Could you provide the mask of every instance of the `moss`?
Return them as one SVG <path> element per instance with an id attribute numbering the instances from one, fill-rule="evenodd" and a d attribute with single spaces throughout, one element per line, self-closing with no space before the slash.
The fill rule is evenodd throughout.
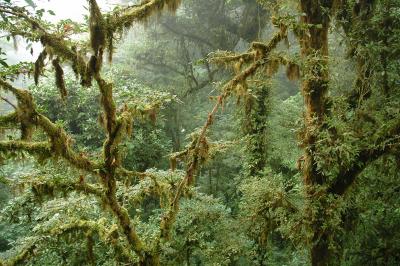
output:
<path id="1" fill-rule="evenodd" d="M 64 76 L 64 72 L 60 64 L 60 61 L 58 56 L 57 58 L 52 61 L 52 64 L 54 68 L 55 72 L 55 80 L 57 88 L 58 88 L 62 99 L 65 100 L 68 94 L 65 83 Z"/>
<path id="2" fill-rule="evenodd" d="M 31 140 L 34 132 L 34 126 L 29 123 L 28 123 L 25 121 L 21 121 L 20 129 L 21 133 L 21 140 L 27 141 Z"/>
<path id="3" fill-rule="evenodd" d="M 97 54 L 98 56 L 100 49 L 101 49 L 105 47 L 106 37 L 106 27 L 105 22 L 98 5 L 96 1 L 97 0 L 89 0 L 89 7 L 90 15 L 89 22 L 90 36 L 91 46 L 96 56 Z"/>
<path id="4" fill-rule="evenodd" d="M 134 22 L 144 22 L 151 16 L 155 13 L 161 12 L 165 7 L 171 11 L 175 11 L 179 6 L 182 0 L 144 0 L 138 5 L 131 6 L 126 8 L 122 10 L 118 10 L 115 12 L 108 15 L 108 26 L 110 31 L 114 33 L 122 33 L 124 29 L 130 28 Z"/>
<path id="5" fill-rule="evenodd" d="M 19 121 L 18 118 L 17 112 L 13 112 L 8 114 L 0 116 L 0 127 L 4 127 L 5 128 L 17 125 Z"/>
<path id="6" fill-rule="evenodd" d="M 293 81 L 294 80 L 298 80 L 300 77 L 300 69 L 299 65 L 291 62 L 289 62 L 286 69 L 286 74 L 289 80 Z"/>
<path id="7" fill-rule="evenodd" d="M 37 245 L 36 241 L 33 241 L 32 243 L 25 246 L 19 254 L 14 257 L 10 260 L 5 263 L 5 265 L 10 266 L 14 266 L 23 264 L 26 261 L 32 256 L 33 256 L 35 252 L 34 252 L 37 247 Z"/>
<path id="8" fill-rule="evenodd" d="M 37 86 L 39 81 L 39 77 L 42 73 L 45 65 L 44 61 L 45 62 L 47 56 L 47 52 L 45 48 L 39 55 L 36 61 L 35 60 L 34 78 L 35 83 Z"/>
<path id="9" fill-rule="evenodd" d="M 271 57 L 268 62 L 266 68 L 266 72 L 267 76 L 271 77 L 277 73 L 279 69 L 280 63 L 279 59 L 275 58 L 276 57 Z"/>

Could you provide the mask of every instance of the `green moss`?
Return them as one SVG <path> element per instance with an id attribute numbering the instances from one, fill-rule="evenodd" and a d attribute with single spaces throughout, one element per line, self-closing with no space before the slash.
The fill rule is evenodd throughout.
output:
<path id="1" fill-rule="evenodd" d="M 98 5 L 97 4 L 96 0 L 89 0 L 89 7 L 90 15 L 89 22 L 90 36 L 91 46 L 95 54 L 95 55 L 99 55 L 99 50 L 105 47 L 106 35 L 106 31 L 105 22 Z"/>
<path id="2" fill-rule="evenodd" d="M 17 125 L 19 121 L 18 118 L 17 112 L 13 112 L 6 115 L 0 116 L 0 127 L 4 127 L 5 128 Z"/>
<path id="3" fill-rule="evenodd" d="M 38 85 L 40 75 L 42 74 L 45 64 L 44 62 L 47 57 L 47 52 L 45 48 L 39 55 L 35 63 L 34 76 L 34 80 L 36 85 Z"/>
<path id="4" fill-rule="evenodd" d="M 60 61 L 58 57 L 52 61 L 55 73 L 55 80 L 57 88 L 58 88 L 62 99 L 65 100 L 68 94 L 65 83 L 64 76 L 64 72 L 60 64 Z"/>

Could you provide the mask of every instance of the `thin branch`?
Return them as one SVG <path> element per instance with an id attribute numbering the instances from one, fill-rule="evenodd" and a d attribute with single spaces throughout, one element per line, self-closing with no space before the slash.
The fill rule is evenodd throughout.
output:
<path id="1" fill-rule="evenodd" d="M 1 96 L 0 98 L 11 106 L 15 109 L 17 109 L 17 107 L 10 101 L 6 98 Z"/>

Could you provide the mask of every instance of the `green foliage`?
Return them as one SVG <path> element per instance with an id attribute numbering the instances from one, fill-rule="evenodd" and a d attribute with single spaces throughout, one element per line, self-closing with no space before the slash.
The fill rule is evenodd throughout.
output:
<path id="1" fill-rule="evenodd" d="M 135 133 L 132 138 L 125 143 L 123 147 L 126 151 L 124 157 L 124 163 L 128 169 L 143 171 L 150 168 L 158 168 L 162 169 L 168 168 L 168 156 L 172 149 L 170 141 L 158 122 L 156 126 L 145 124 L 140 124 L 136 127 L 134 126 L 133 130 Z"/>
<path id="2" fill-rule="evenodd" d="M 89 88 L 83 89 L 77 83 L 72 75 L 66 75 L 66 87 L 68 88 L 69 94 L 64 102 L 60 98 L 58 89 L 54 87 L 52 79 L 42 81 L 39 86 L 31 86 L 31 90 L 37 101 L 38 107 L 53 121 L 63 124 L 73 136 L 79 146 L 92 147 L 93 150 L 101 147 L 104 137 L 104 133 L 98 122 L 98 117 L 100 116 L 100 112 L 98 108 L 99 102 L 99 94 L 96 88 Z"/>
<path id="3" fill-rule="evenodd" d="M 350 233 L 345 236 L 343 240 L 344 250 L 343 257 L 344 265 L 355 265 L 373 262 L 374 265 L 396 265 L 398 261 L 399 247 L 399 233 L 397 229 L 400 217 L 399 213 L 400 203 L 397 196 L 399 192 L 398 179 L 398 160 L 394 157 L 390 156 L 385 158 L 370 166 L 360 177 L 359 184 L 348 200 L 351 202 L 351 206 L 346 213 L 344 221 L 345 227 Z M 385 164 L 385 170 L 381 171 L 380 164 Z"/>
<path id="4" fill-rule="evenodd" d="M 198 264 L 203 265 L 229 265 L 240 262 L 242 264 L 250 263 L 252 243 L 247 238 L 241 224 L 231 216 L 231 212 L 217 199 L 201 194 L 197 194 L 190 199 L 185 199 L 181 205 L 181 211 L 178 216 L 174 231 L 173 240 L 165 246 L 164 260 L 163 264 L 168 265 Z"/>
<path id="5" fill-rule="evenodd" d="M 300 150 L 297 147 L 296 135 L 300 124 L 300 115 L 302 111 L 301 103 L 302 99 L 299 93 L 296 95 L 290 97 L 283 101 L 276 100 L 272 102 L 273 106 L 271 114 L 268 120 L 269 135 L 268 140 L 268 157 L 271 167 L 273 167 L 276 172 L 285 174 L 289 174 L 288 178 L 293 178 L 290 175 L 297 172 L 297 161 L 301 154 Z"/>
<path id="6" fill-rule="evenodd" d="M 49 265 L 339 265 L 399 265 L 399 226 L 400 220 L 398 173 L 399 166 L 400 104 L 399 76 L 400 70 L 400 2 L 395 0 L 363 1 L 303 1 L 299 11 L 295 1 L 184 1 L 174 16 L 166 14 L 153 21 L 148 18 L 165 8 L 176 11 L 180 0 L 150 0 L 127 6 L 116 6 L 114 10 L 104 14 L 95 1 L 89 1 L 88 25 L 65 20 L 53 24 L 42 20 L 48 12 L 33 1 L 22 1 L 25 6 L 15 9 L 13 0 L 0 3 L 0 30 L 6 34 L 3 39 L 10 41 L 21 34 L 31 50 L 32 43 L 40 41 L 43 46 L 34 71 L 31 63 L 8 64 L 4 47 L 0 51 L 0 85 L 13 111 L 1 117 L 0 222 L 0 257 L 6 264 Z M 14 88 L 7 81 L 23 82 L 20 74 L 30 75 L 33 71 L 39 84 L 30 86 L 29 92 Z M 103 51 L 108 50 L 110 59 L 115 51 L 114 66 L 103 65 Z M 146 21 L 148 26 L 128 32 L 133 23 Z M 75 41 L 86 34 L 90 34 L 90 41 Z M 167 170 L 170 154 L 173 171 Z M 231 79 L 233 71 L 233 79 L 224 85 L 219 80 Z M 55 78 L 44 77 L 54 70 Z M 16 96 L 16 101 L 8 99 L 10 93 Z M 211 63 L 222 65 L 227 69 L 220 69 Z M 238 102 L 226 98 L 233 94 Z M 216 102 L 217 111 L 209 112 Z M 41 164 L 33 163 L 33 155 Z M 194 181 L 196 188 L 187 186 Z"/>

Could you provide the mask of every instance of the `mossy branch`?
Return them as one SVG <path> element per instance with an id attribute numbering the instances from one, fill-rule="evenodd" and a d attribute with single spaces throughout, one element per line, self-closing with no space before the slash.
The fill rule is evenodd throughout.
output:
<path id="1" fill-rule="evenodd" d="M 12 127 L 18 125 L 18 121 L 19 123 L 17 112 L 13 112 L 8 114 L 0 116 L 0 127 L 5 128 Z"/>
<path id="2" fill-rule="evenodd" d="M 118 119 L 115 103 L 112 92 L 114 86 L 102 79 L 99 73 L 95 73 L 95 78 L 99 87 L 101 95 L 101 102 L 104 113 L 107 138 L 103 146 L 104 168 L 99 175 L 101 175 L 103 184 L 106 190 L 106 197 L 104 202 L 111 210 L 116 217 L 122 230 L 126 236 L 130 244 L 140 258 L 144 247 L 144 246 L 138 235 L 126 209 L 121 206 L 116 197 L 116 172 L 120 165 L 118 145 L 126 135 L 130 132 L 131 122 L 132 119 L 127 112 L 123 112 Z"/>
<path id="3" fill-rule="evenodd" d="M 168 239 L 177 214 L 179 210 L 179 201 L 182 196 L 184 189 L 192 184 L 196 172 L 201 164 L 201 160 L 204 156 L 202 154 L 202 147 L 207 144 L 206 136 L 208 129 L 213 123 L 214 118 L 217 112 L 224 102 L 232 93 L 236 87 L 246 81 L 251 76 L 255 74 L 258 69 L 266 63 L 269 55 L 277 46 L 279 43 L 287 37 L 287 31 L 286 27 L 282 27 L 280 31 L 276 33 L 267 44 L 252 46 L 255 49 L 261 50 L 261 56 L 257 53 L 246 53 L 242 56 L 240 55 L 228 56 L 227 59 L 230 63 L 235 60 L 242 60 L 246 59 L 251 60 L 255 60 L 252 64 L 243 70 L 238 69 L 237 74 L 228 82 L 223 86 L 221 95 L 217 97 L 217 100 L 213 108 L 209 114 L 205 123 L 189 149 L 174 155 L 172 162 L 178 157 L 185 155 L 190 155 L 189 162 L 187 166 L 185 176 L 179 184 L 175 196 L 171 202 L 168 210 L 162 218 L 160 223 L 161 235 L 160 239 Z"/>
<path id="4" fill-rule="evenodd" d="M 36 177 L 28 177 L 20 179 L 13 185 L 20 187 L 20 186 L 24 187 L 28 186 L 32 188 L 35 192 L 37 196 L 48 195 L 52 197 L 58 192 L 69 193 L 74 191 L 83 193 L 83 194 L 95 196 L 98 200 L 103 201 L 105 196 L 102 188 L 93 184 L 87 183 L 82 174 L 78 179 L 74 180 L 68 179 L 60 179 Z"/>
<path id="5" fill-rule="evenodd" d="M 51 147 L 50 143 L 46 142 L 39 142 L 19 141 L 0 141 L 0 151 L 1 153 L 10 152 L 26 152 L 32 155 L 36 155 L 43 156 L 47 158 L 51 156 Z"/>
<path id="6" fill-rule="evenodd" d="M 108 14 L 108 27 L 111 32 L 119 32 L 125 28 L 129 28 L 134 22 L 146 21 L 145 20 L 155 13 L 161 12 L 166 5 L 171 11 L 175 11 L 179 7 L 181 0 L 143 0 L 140 4 L 127 7 L 121 10 L 117 10 L 116 12 Z"/>
<path id="7" fill-rule="evenodd" d="M 268 42 L 269 43 L 259 42 L 255 42 L 251 43 L 250 49 L 246 52 L 241 54 L 231 53 L 233 52 L 220 51 L 209 55 L 209 62 L 219 65 L 223 65 L 235 63 L 253 63 L 257 60 L 266 60 L 271 52 L 274 50 L 281 41 L 287 38 L 287 27 L 281 27 L 280 31 L 276 32 Z"/>
<path id="8" fill-rule="evenodd" d="M 47 117 L 37 112 L 36 107 L 33 101 L 32 97 L 28 91 L 17 89 L 7 82 L 0 78 L 0 86 L 4 89 L 13 93 L 17 99 L 19 108 L 23 108 L 21 111 L 23 116 L 20 115 L 20 122 L 30 127 L 37 126 L 43 129 L 43 130 L 50 139 L 50 155 L 56 157 L 60 156 L 79 169 L 85 170 L 96 175 L 98 167 L 97 164 L 91 161 L 85 155 L 76 153 L 72 148 L 72 138 L 60 127 L 51 122 Z M 20 144 L 25 142 L 18 142 L 21 149 L 25 147 Z M 34 150 L 26 145 L 25 145 L 28 150 Z M 12 144 L 16 147 L 9 147 L 12 148 L 17 148 L 16 144 Z M 42 153 L 48 150 L 41 150 Z"/>
<path id="9" fill-rule="evenodd" d="M 373 147 L 368 147 L 360 151 L 354 159 L 354 161 L 351 167 L 345 167 L 340 169 L 339 173 L 334 181 L 329 185 L 328 192 L 338 195 L 342 195 L 345 194 L 354 182 L 358 175 L 371 163 L 375 161 L 385 155 L 390 153 L 399 154 L 400 152 L 400 119 L 398 119 L 388 128 L 382 129 L 382 132 L 378 132 L 378 137 Z"/>
<path id="10" fill-rule="evenodd" d="M 20 265 L 31 258 L 33 255 L 34 251 L 37 247 L 39 241 L 37 238 L 36 241 L 31 241 L 33 242 L 29 244 L 24 247 L 17 255 L 10 259 L 4 262 L 3 263 L 4 266 L 13 266 Z"/>
<path id="11" fill-rule="evenodd" d="M 108 228 L 103 225 L 102 221 L 78 220 L 50 229 L 46 232 L 44 232 L 43 236 L 35 238 L 20 251 L 18 255 L 4 262 L 4 266 L 10 266 L 19 265 L 33 258 L 33 257 L 36 252 L 35 250 L 46 246 L 48 240 L 47 237 L 49 236 L 56 237 L 60 237 L 71 232 L 77 231 L 81 231 L 84 233 L 90 232 L 91 234 L 96 233 L 104 244 L 113 246 L 115 249 L 115 255 L 121 258 L 124 262 L 129 263 L 134 263 L 135 260 L 130 253 L 126 246 L 123 245 L 118 239 L 118 234 L 115 234 L 115 228 L 113 227 Z"/>

